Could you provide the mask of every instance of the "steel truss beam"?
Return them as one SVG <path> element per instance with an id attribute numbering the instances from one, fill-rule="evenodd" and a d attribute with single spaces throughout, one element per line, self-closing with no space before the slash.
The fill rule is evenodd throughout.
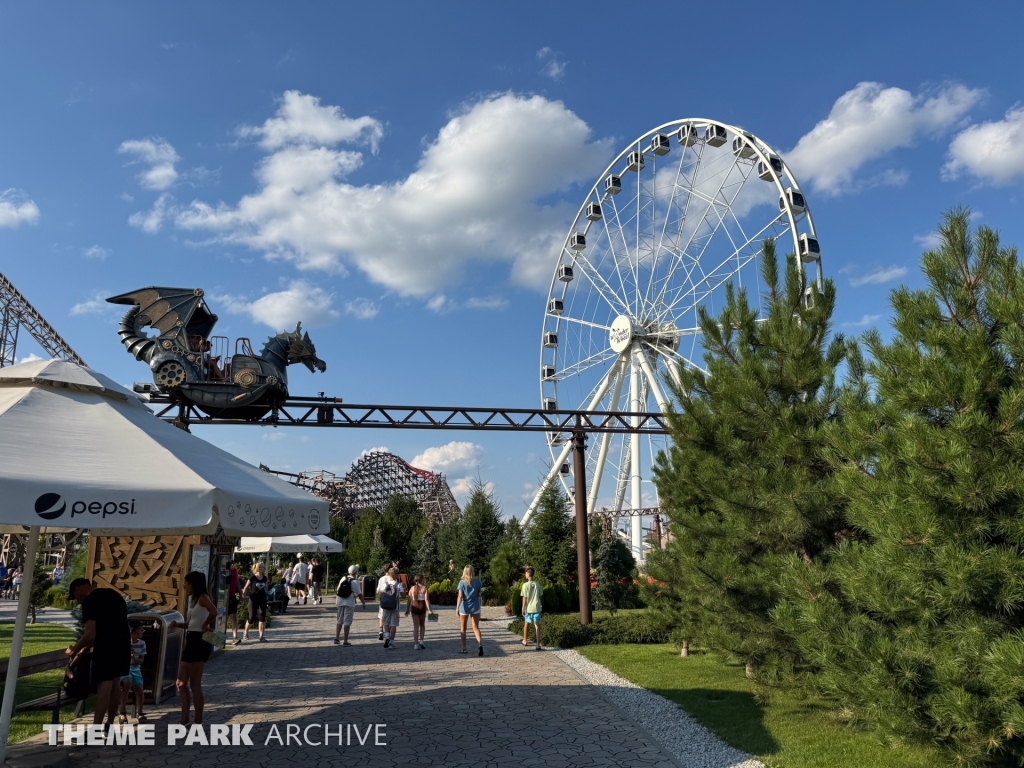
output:
<path id="1" fill-rule="evenodd" d="M 181 403 L 168 395 L 154 394 L 149 397 L 149 404 L 164 407 L 156 412 L 159 417 L 185 428 L 194 424 L 323 427 L 473 430 L 570 433 L 581 430 L 588 433 L 625 433 L 668 434 L 667 417 L 661 413 L 645 412 L 641 413 L 523 409 L 464 408 L 458 407 L 341 404 L 336 398 L 290 397 L 275 411 L 262 418 L 251 420 L 206 417 L 190 403 Z"/>
<path id="2" fill-rule="evenodd" d="M 4 275 L 0 273 L 0 306 L 2 310 L 0 333 L 0 368 L 15 363 L 16 346 L 19 326 L 24 327 L 43 349 L 53 357 L 65 359 L 86 366 L 84 361 Z"/>

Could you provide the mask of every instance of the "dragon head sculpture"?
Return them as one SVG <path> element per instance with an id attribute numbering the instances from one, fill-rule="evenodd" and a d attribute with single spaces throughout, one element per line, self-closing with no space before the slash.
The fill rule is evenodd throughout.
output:
<path id="1" fill-rule="evenodd" d="M 301 363 L 311 372 L 318 371 L 322 373 L 326 371 L 326 363 L 317 357 L 315 347 L 308 334 L 301 331 L 301 322 L 298 322 L 294 332 L 287 333 L 287 360 L 288 364 Z"/>

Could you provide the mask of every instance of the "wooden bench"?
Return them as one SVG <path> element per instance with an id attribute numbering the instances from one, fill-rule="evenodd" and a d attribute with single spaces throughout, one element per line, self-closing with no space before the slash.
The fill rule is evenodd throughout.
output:
<path id="1" fill-rule="evenodd" d="M 76 703 L 75 717 L 80 717 L 86 698 L 67 697 L 61 685 L 55 693 L 15 705 L 15 711 L 52 711 L 52 723 L 59 723 L 60 708 Z M 18 670 L 18 678 L 42 672 L 66 668 L 67 658 L 64 648 L 53 651 L 21 658 Z M 10 660 L 1 660 L 0 665 L 0 679 L 5 679 Z"/>

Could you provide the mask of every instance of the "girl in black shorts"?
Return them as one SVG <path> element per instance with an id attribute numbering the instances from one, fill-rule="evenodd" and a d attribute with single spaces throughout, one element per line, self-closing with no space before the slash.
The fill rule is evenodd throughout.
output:
<path id="1" fill-rule="evenodd" d="M 185 588 L 187 608 L 186 622 L 172 622 L 171 628 L 181 627 L 186 629 L 185 645 L 181 656 L 176 684 L 181 700 L 182 713 L 180 724 L 188 725 L 190 705 L 195 707 L 195 723 L 203 723 L 204 696 L 201 681 L 205 666 L 214 648 L 203 639 L 203 634 L 213 629 L 217 616 L 217 609 L 207 593 L 207 582 L 205 574 L 193 571 L 185 576 Z"/>
<path id="2" fill-rule="evenodd" d="M 253 565 L 253 572 L 243 590 L 243 595 L 248 596 L 248 614 L 243 637 L 244 641 L 249 639 L 249 626 L 254 623 L 258 624 L 259 642 L 266 642 L 264 635 L 267 609 L 267 597 L 268 581 L 264 571 L 263 563 L 258 562 Z"/>

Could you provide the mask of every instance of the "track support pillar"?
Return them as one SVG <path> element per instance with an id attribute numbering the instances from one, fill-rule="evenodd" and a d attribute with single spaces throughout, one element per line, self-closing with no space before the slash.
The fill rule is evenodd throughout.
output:
<path id="1" fill-rule="evenodd" d="M 577 547 L 580 623 L 586 625 L 592 623 L 589 538 L 587 509 L 586 466 L 586 432 L 577 425 L 577 429 L 573 432 L 572 443 L 574 458 L 575 504 Z"/>

